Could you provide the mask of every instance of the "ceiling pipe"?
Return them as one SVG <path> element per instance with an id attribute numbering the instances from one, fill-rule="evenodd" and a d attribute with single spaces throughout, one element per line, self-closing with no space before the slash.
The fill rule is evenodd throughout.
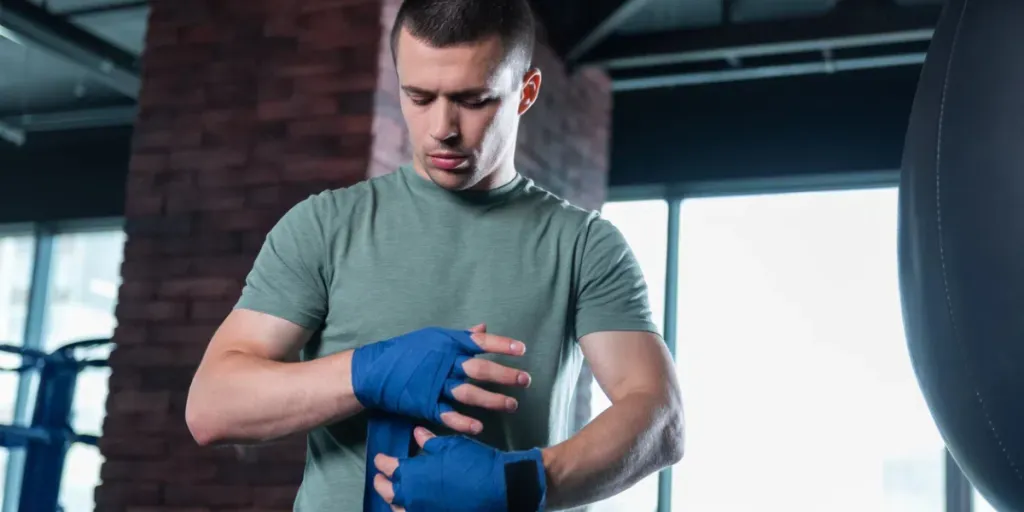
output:
<path id="1" fill-rule="evenodd" d="M 903 66 L 920 65 L 924 63 L 926 54 L 922 52 L 873 57 L 839 59 L 781 65 L 711 71 L 679 73 L 631 78 L 613 78 L 612 89 L 617 92 L 681 86 L 691 86 L 725 82 L 777 78 L 806 75 Z"/>

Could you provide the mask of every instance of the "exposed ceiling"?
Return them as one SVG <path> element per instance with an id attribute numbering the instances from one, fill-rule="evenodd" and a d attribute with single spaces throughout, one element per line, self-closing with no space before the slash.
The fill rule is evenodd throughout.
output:
<path id="1" fill-rule="evenodd" d="M 558 44 L 572 63 L 601 66 L 609 72 L 617 91 L 693 85 L 720 82 L 916 65 L 922 63 L 943 2 L 939 0 L 590 0 L 584 21 L 561 8 L 550 15 L 565 25 Z"/>
<path id="2" fill-rule="evenodd" d="M 706 83 L 921 64 L 942 0 L 534 0 L 534 4 L 549 31 L 553 43 L 572 65 L 597 65 L 609 70 L 616 90 L 673 87 Z M 139 58 L 144 47 L 148 9 L 145 1 L 111 0 L 0 0 L 0 91 L 0 137 L 11 130 L 42 130 L 132 122 L 139 82 Z"/>
<path id="3" fill-rule="evenodd" d="M 6 70 L 0 76 L 0 126 L 9 135 L 16 130 L 43 130 L 130 123 L 134 115 L 134 106 L 139 87 L 138 60 L 144 46 L 148 9 L 146 2 L 117 0 L 0 0 L 0 69 Z"/>

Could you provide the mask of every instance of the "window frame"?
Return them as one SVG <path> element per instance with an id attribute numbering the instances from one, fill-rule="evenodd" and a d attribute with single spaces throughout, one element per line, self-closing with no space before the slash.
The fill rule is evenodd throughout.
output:
<path id="1" fill-rule="evenodd" d="M 674 360 L 676 356 L 676 337 L 678 296 L 680 217 L 682 203 L 688 199 L 763 194 L 777 194 L 819 191 L 845 191 L 863 189 L 900 187 L 900 170 L 883 170 L 881 171 L 839 172 L 815 175 L 774 177 L 770 178 L 691 182 L 613 187 L 609 188 L 606 203 L 651 200 L 665 200 L 668 205 L 668 218 L 664 321 L 665 341 Z M 947 450 L 944 464 L 945 484 L 945 512 L 973 512 L 972 486 Z M 658 512 L 671 512 L 672 486 L 672 467 L 660 471 L 659 486 Z"/>
<path id="2" fill-rule="evenodd" d="M 0 236 L 32 235 L 34 248 L 27 313 L 21 343 L 23 347 L 39 349 L 43 344 L 48 294 L 51 286 L 54 243 L 57 236 L 67 234 L 119 230 L 124 230 L 124 217 L 104 217 L 88 219 L 78 219 L 53 222 L 40 222 L 0 224 Z M 18 512 L 27 453 L 22 449 L 10 450 L 3 485 L 4 492 L 0 512 Z M 15 395 L 14 424 L 28 425 L 31 421 L 33 402 L 31 398 L 35 377 L 30 371 L 19 375 L 17 388 Z"/>

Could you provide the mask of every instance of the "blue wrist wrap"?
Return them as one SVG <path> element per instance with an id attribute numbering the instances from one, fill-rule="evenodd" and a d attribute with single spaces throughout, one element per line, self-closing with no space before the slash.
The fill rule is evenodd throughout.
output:
<path id="1" fill-rule="evenodd" d="M 393 504 L 406 507 L 409 512 L 430 511 L 465 512 L 543 512 L 546 496 L 546 478 L 540 449 L 512 452 L 503 452 L 463 436 L 433 437 L 425 445 L 421 454 L 410 458 L 401 458 L 392 479 L 395 495 Z"/>
<path id="2" fill-rule="evenodd" d="M 452 390 L 467 381 L 462 363 L 484 351 L 471 339 L 469 331 L 431 327 L 361 347 L 354 351 L 352 361 L 352 382 L 356 397 L 368 410 L 367 455 L 364 512 L 391 512 L 391 507 L 373 490 L 373 479 L 377 472 L 373 460 L 378 453 L 396 457 L 408 457 L 415 420 L 426 420 L 441 424 L 441 413 L 453 410 L 448 400 L 454 400 Z"/>

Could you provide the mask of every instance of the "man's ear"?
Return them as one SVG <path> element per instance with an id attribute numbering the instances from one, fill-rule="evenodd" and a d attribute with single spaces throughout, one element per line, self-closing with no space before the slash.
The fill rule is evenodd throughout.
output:
<path id="1" fill-rule="evenodd" d="M 519 115 L 524 115 L 536 101 L 539 96 L 542 79 L 539 68 L 531 68 L 524 76 L 520 103 L 518 110 Z"/>

